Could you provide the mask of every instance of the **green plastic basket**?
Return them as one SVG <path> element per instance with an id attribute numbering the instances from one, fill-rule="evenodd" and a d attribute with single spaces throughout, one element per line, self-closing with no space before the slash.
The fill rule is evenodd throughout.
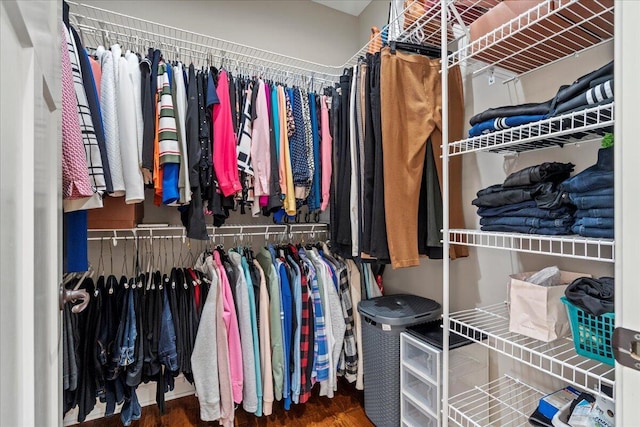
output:
<path id="1" fill-rule="evenodd" d="M 594 316 L 574 305 L 563 296 L 561 300 L 566 306 L 567 310 L 574 342 L 575 349 L 578 354 L 604 363 L 613 366 L 614 364 L 614 357 L 612 345 L 612 340 L 615 324 L 615 313 L 606 313 L 599 316 Z"/>

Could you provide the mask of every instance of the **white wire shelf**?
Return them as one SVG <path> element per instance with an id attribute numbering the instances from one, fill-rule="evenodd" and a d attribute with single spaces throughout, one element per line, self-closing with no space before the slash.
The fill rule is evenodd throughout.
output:
<path id="1" fill-rule="evenodd" d="M 565 236 L 534 235 L 528 234 L 484 231 L 468 229 L 449 229 L 449 240 L 451 244 L 497 249 L 502 249 L 521 252 L 565 257 L 605 262 L 614 262 L 614 239 L 600 239 L 583 237 L 575 235 Z"/>
<path id="2" fill-rule="evenodd" d="M 573 55 L 613 39 L 614 12 L 614 0 L 545 0 L 534 7 L 457 50 L 449 58 L 450 66 L 462 63 L 470 64 L 476 73 L 481 72 L 495 66 L 519 74 L 527 73 L 553 62 Z M 479 60 L 481 64 L 471 64 L 472 60 Z"/>
<path id="3" fill-rule="evenodd" d="M 450 315 L 451 330 L 457 333 L 482 344 L 489 348 L 554 377 L 578 387 L 598 393 L 605 387 L 614 389 L 615 368 L 597 361 L 578 355 L 575 351 L 573 342 L 570 336 L 547 343 L 515 333 L 509 332 L 509 311 L 505 302 L 490 306 L 457 312 Z M 483 340 L 477 339 L 481 334 L 487 337 Z"/>
<path id="4" fill-rule="evenodd" d="M 94 47 L 119 43 L 128 48 L 143 51 L 148 47 L 160 48 L 167 59 L 191 62 L 198 66 L 212 65 L 223 66 L 241 73 L 262 75 L 291 84 L 327 85 L 337 81 L 345 68 L 352 67 L 367 53 L 371 44 L 382 44 L 383 33 L 378 34 L 375 39 L 368 42 L 343 64 L 335 65 L 322 64 L 174 27 L 122 14 L 86 4 L 69 1 L 70 15 L 86 46 Z M 406 4 L 388 26 L 387 34 L 392 34 L 389 40 L 440 46 L 440 21 L 441 5 L 439 0 L 429 5 L 423 0 L 414 0 Z M 502 0 L 448 0 L 447 16 L 449 43 L 465 34 L 466 27 Z M 459 30 L 453 31 L 456 23 Z"/>
<path id="5" fill-rule="evenodd" d="M 528 425 L 528 417 L 534 412 L 538 405 L 539 399 L 546 394 L 510 376 L 505 376 L 487 384 L 462 393 L 449 399 L 449 418 L 458 425 L 464 427 L 479 427 L 492 426 L 511 427 Z"/>
<path id="6" fill-rule="evenodd" d="M 394 40 L 419 44 L 440 46 L 441 28 L 440 16 L 442 8 L 439 0 L 428 2 L 421 0 L 417 0 L 406 3 L 405 9 L 399 12 L 389 25 L 389 40 Z M 466 34 L 467 26 L 476 20 L 503 0 L 447 0 L 447 40 L 449 44 Z M 366 53 L 367 45 L 354 55 L 355 56 Z"/>
<path id="7" fill-rule="evenodd" d="M 485 151 L 502 154 L 510 154 L 562 146 L 596 138 L 602 135 L 605 128 L 613 126 L 614 122 L 614 103 L 591 107 L 581 111 L 569 113 L 543 120 L 450 143 L 449 148 L 450 155 L 458 155 L 472 152 Z"/>
<path id="8" fill-rule="evenodd" d="M 330 84 L 337 80 L 342 71 L 342 67 L 326 65 L 285 55 L 206 35 L 126 15 L 82 3 L 68 2 L 70 6 L 70 15 L 83 40 L 84 44 L 91 47 L 120 43 L 126 48 L 143 52 L 149 47 L 160 49 L 165 57 L 171 60 L 191 61 L 198 66 L 210 65 L 223 66 L 249 74 L 254 73 L 292 83 L 302 84 L 302 77 L 308 79 L 303 83 L 309 83 L 312 77 L 318 84 Z"/>

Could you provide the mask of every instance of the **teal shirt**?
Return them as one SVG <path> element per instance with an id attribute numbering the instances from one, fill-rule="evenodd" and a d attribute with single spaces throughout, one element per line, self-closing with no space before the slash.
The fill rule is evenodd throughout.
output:
<path id="1" fill-rule="evenodd" d="M 263 396 L 262 377 L 261 372 L 259 346 L 259 341 L 256 309 L 255 302 L 255 295 L 251 276 L 248 263 L 246 257 L 242 255 L 241 264 L 248 290 L 250 310 L 250 314 L 253 342 L 256 377 L 256 385 L 258 400 L 258 406 L 255 415 L 258 416 L 262 416 Z"/>

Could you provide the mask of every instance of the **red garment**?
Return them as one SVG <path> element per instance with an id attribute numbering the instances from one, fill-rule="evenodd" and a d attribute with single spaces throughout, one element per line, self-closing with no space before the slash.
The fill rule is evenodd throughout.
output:
<path id="1" fill-rule="evenodd" d="M 198 313 L 201 313 L 200 297 L 201 291 L 199 284 L 199 280 L 197 276 L 193 270 L 192 269 L 188 269 L 188 271 L 193 281 L 194 285 L 194 294 L 195 306 Z"/>
<path id="2" fill-rule="evenodd" d="M 212 106 L 213 128 L 213 162 L 216 175 L 220 189 L 225 197 L 242 190 L 239 178 L 237 163 L 236 140 L 233 125 L 230 102 L 228 77 L 226 71 L 222 70 L 218 77 L 218 85 L 216 89 L 220 102 Z"/>
<path id="3" fill-rule="evenodd" d="M 90 57 L 89 56 L 90 65 L 91 63 L 92 72 L 94 79 L 98 95 L 98 97 L 100 97 L 101 89 L 101 79 L 102 73 L 100 64 L 94 58 Z"/>

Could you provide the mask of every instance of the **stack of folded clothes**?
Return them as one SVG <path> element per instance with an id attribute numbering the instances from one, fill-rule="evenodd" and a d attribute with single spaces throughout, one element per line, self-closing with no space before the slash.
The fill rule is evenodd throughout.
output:
<path id="1" fill-rule="evenodd" d="M 491 108 L 474 116 L 470 120 L 471 128 L 469 132 L 469 137 L 473 137 L 488 133 L 538 121 L 563 114 L 580 111 L 587 108 L 611 103 L 614 99 L 613 61 L 600 68 L 581 77 L 571 84 L 561 86 L 554 98 L 545 102 Z M 567 123 L 566 126 L 577 126 L 583 123 L 575 122 Z M 603 132 L 608 130 L 603 128 Z"/>
<path id="2" fill-rule="evenodd" d="M 494 185 L 478 191 L 477 198 L 471 203 L 479 208 L 477 212 L 480 217 L 481 230 L 486 231 L 519 232 L 519 233 L 557 235 L 571 234 L 571 227 L 574 222 L 573 212 L 574 208 L 566 203 L 567 194 L 558 190 L 558 184 L 568 178 L 575 167 L 570 163 L 547 162 L 536 166 L 529 167 L 513 173 L 507 177 L 503 184 Z"/>
<path id="3" fill-rule="evenodd" d="M 575 222 L 572 227 L 573 232 L 582 236 L 600 238 L 614 238 L 614 188 L 613 147 L 599 149 L 597 163 L 578 174 L 563 182 L 559 187 L 562 192 L 577 209 L 575 213 Z"/>

